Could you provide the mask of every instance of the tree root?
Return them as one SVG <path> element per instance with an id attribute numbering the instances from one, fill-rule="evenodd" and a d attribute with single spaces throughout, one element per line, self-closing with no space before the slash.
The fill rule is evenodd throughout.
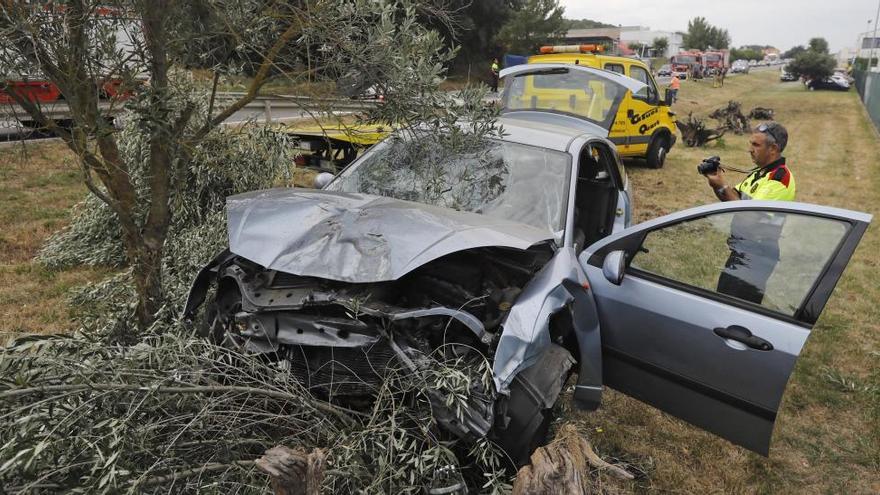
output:
<path id="1" fill-rule="evenodd" d="M 588 441 L 580 435 L 574 426 L 567 424 L 560 429 L 553 442 L 546 446 L 537 449 L 531 456 L 531 464 L 520 469 L 513 487 L 513 495 L 534 495 L 550 493 L 564 495 L 583 495 L 593 492 L 589 476 L 589 467 L 602 470 L 606 470 L 616 477 L 630 481 L 635 477 L 625 469 L 607 462 L 597 455 Z"/>

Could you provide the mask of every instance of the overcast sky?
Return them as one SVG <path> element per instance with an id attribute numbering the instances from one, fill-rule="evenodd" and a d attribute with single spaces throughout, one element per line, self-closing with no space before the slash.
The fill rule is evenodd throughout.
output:
<path id="1" fill-rule="evenodd" d="M 859 34 L 867 30 L 867 20 L 871 20 L 871 31 L 880 0 L 742 0 L 735 1 L 699 0 L 607 0 L 602 2 L 591 0 L 559 0 L 565 8 L 565 18 L 574 19 L 585 18 L 616 25 L 639 25 L 665 31 L 686 31 L 688 20 L 698 16 L 705 17 L 710 24 L 727 29 L 732 39 L 732 46 L 755 44 L 774 46 L 784 51 L 796 45 L 805 45 L 811 37 L 821 36 L 828 40 L 832 53 L 846 47 L 854 48 Z"/>

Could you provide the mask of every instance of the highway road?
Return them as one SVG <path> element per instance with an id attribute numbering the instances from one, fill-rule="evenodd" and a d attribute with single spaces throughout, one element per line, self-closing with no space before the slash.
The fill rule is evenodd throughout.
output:
<path id="1" fill-rule="evenodd" d="M 259 98 L 235 113 L 223 123 L 228 124 L 238 124 L 250 121 L 258 121 L 268 123 L 277 123 L 318 116 L 332 108 L 336 114 L 368 109 L 376 104 L 373 100 L 354 100 L 341 98 L 319 99 L 300 96 L 274 95 Z M 0 141 L 16 141 L 22 139 L 44 138 L 48 136 L 35 132 L 35 125 L 30 121 L 25 111 L 17 105 L 0 105 Z M 42 105 L 46 115 L 57 120 L 68 119 L 69 109 L 65 102 L 60 101 Z M 217 107 L 222 109 L 233 102 L 240 93 L 223 93 L 218 96 Z M 114 105 L 108 101 L 100 102 L 100 109 L 110 115 L 118 114 L 121 109 L 119 104 Z"/>

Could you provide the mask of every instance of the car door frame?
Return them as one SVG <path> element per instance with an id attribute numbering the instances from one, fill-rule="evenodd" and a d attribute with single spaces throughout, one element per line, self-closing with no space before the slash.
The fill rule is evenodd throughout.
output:
<path id="1" fill-rule="evenodd" d="M 606 255 L 616 251 L 623 251 L 628 254 L 624 278 L 633 277 L 640 292 L 663 297 L 659 291 L 682 293 L 688 297 L 722 304 L 726 311 L 742 310 L 756 318 L 772 319 L 800 332 L 801 344 L 805 342 L 872 218 L 869 214 L 828 207 L 791 202 L 735 201 L 697 207 L 648 221 L 617 233 L 591 245 L 580 255 L 579 261 L 590 282 L 602 318 L 626 319 L 603 310 L 601 301 L 602 291 L 626 290 L 626 283 L 614 288 L 607 280 L 600 280 Z M 814 281 L 794 316 L 788 317 L 759 305 L 672 281 L 628 266 L 650 232 L 711 215 L 755 210 L 798 214 L 832 219 L 849 223 L 849 229 Z M 720 384 L 705 380 L 687 380 L 673 384 L 674 377 L 662 366 L 662 358 L 635 358 L 631 356 L 645 355 L 644 348 L 611 348 L 608 344 L 611 329 L 603 329 L 603 379 L 605 384 L 766 456 L 779 405 L 772 411 L 764 407 L 756 407 L 749 397 L 728 396 Z M 779 399 L 800 351 L 798 347 L 786 376 L 775 376 L 776 383 L 782 383 Z M 618 367 L 622 357 L 639 370 L 634 372 Z M 708 415 L 731 412 L 724 420 Z M 692 404 L 682 404 L 680 397 L 695 399 Z M 746 431 L 743 425 L 758 426 L 757 431 Z M 627 297 L 625 293 L 616 293 L 615 298 Z M 625 346 L 643 345 L 626 341 Z M 664 335 L 652 334 L 653 338 L 662 339 Z M 725 423 L 742 421 L 742 425 Z"/>

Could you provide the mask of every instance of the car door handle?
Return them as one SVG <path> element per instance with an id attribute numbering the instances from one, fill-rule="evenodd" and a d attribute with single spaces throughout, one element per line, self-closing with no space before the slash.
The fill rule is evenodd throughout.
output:
<path id="1" fill-rule="evenodd" d="M 736 325 L 732 325 L 725 328 L 719 327 L 714 329 L 715 334 L 723 338 L 743 343 L 747 346 L 756 350 L 767 351 L 773 350 L 773 345 L 768 341 L 762 338 L 753 335 L 750 330 L 742 326 Z"/>

